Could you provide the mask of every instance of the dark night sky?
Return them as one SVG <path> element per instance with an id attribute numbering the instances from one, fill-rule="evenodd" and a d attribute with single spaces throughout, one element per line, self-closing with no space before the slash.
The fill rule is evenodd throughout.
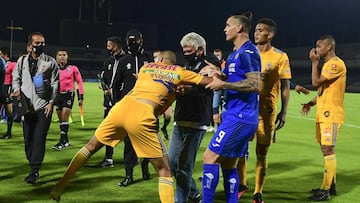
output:
<path id="1" fill-rule="evenodd" d="M 176 1 L 172 0 L 130 0 L 126 1 L 112 0 L 112 8 L 111 23 L 135 23 L 156 25 L 158 31 L 157 44 L 158 48 L 180 50 L 179 40 L 187 32 L 194 31 L 204 36 L 207 41 L 208 50 L 216 48 L 231 49 L 232 45 L 225 41 L 223 30 L 227 17 L 234 12 L 252 11 L 254 15 L 254 24 L 260 17 L 271 17 L 278 23 L 278 33 L 273 43 L 280 48 L 312 45 L 319 36 L 325 34 L 333 34 L 339 43 L 360 42 L 360 27 L 358 21 L 360 17 L 360 1 L 356 0 L 277 0 L 273 1 L 263 0 L 211 0 L 207 1 L 191 0 Z M 47 44 L 60 44 L 60 19 L 79 19 L 79 0 L 39 0 L 28 1 L 12 0 L 2 4 L 0 23 L 0 40 L 10 40 L 10 31 L 6 29 L 12 18 L 15 25 L 24 27 L 24 31 L 14 31 L 14 41 L 25 42 L 28 33 L 35 31 L 45 32 Z M 87 13 L 84 9 L 82 19 L 93 20 L 90 8 Z M 82 0 L 84 7 L 92 5 L 93 0 Z M 101 17 L 101 11 L 98 11 L 98 21 L 107 21 L 106 16 Z M 96 34 L 102 30 L 95 30 Z M 147 37 L 144 33 L 145 43 Z"/>

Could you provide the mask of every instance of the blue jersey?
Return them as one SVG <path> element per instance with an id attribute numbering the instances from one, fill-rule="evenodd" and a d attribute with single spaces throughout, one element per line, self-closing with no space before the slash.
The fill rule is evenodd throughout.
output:
<path id="1" fill-rule="evenodd" d="M 252 42 L 248 41 L 249 42 L 244 43 L 240 48 L 229 55 L 226 61 L 224 72 L 228 77 L 227 82 L 235 82 L 240 81 L 246 79 L 246 74 L 250 72 L 256 72 L 256 71 L 260 73 L 261 69 L 261 65 L 260 56 L 258 51 L 256 47 Z M 259 94 L 256 92 L 241 92 L 234 90 L 226 90 L 226 95 L 225 99 L 227 111 L 223 114 L 231 114 L 236 115 L 241 120 L 247 123 L 257 122 L 258 120 L 259 98 Z"/>

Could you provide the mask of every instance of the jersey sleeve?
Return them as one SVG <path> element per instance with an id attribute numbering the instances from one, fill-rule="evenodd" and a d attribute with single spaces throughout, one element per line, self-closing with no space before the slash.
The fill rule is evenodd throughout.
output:
<path id="1" fill-rule="evenodd" d="M 76 82 L 78 86 L 79 92 L 79 94 L 84 94 L 84 90 L 83 81 L 81 74 L 79 70 L 76 66 L 73 66 L 74 72 L 74 77 Z"/>
<path id="2" fill-rule="evenodd" d="M 279 78 L 282 79 L 290 79 L 292 78 L 290 64 L 288 56 L 286 53 L 282 53 L 282 55 L 279 62 Z"/>
<path id="3" fill-rule="evenodd" d="M 193 83 L 197 85 L 200 83 L 204 76 L 200 75 L 199 74 L 192 71 L 187 70 L 183 69 L 181 71 L 181 80 L 186 83 Z"/>
<path id="4" fill-rule="evenodd" d="M 322 75 L 329 80 L 336 78 L 337 78 L 341 75 L 342 75 L 345 70 L 345 67 L 340 63 L 336 61 L 332 62 L 326 63 L 322 69 L 321 75 Z"/>
<path id="5" fill-rule="evenodd" d="M 258 68 L 262 66 L 258 63 L 260 62 L 258 54 L 257 55 L 255 51 L 246 50 L 241 56 L 241 65 L 243 69 L 245 74 L 250 72 L 254 72 L 259 71 L 261 70 Z"/>

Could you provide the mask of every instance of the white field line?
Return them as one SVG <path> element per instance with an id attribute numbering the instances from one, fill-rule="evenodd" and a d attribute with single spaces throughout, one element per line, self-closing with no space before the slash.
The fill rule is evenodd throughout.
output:
<path id="1" fill-rule="evenodd" d="M 287 115 L 290 117 L 301 119 L 315 121 L 315 120 L 314 118 L 310 118 L 305 116 L 299 116 L 291 115 Z M 360 130 L 360 126 L 348 124 L 344 123 L 343 126 L 346 126 L 354 128 L 359 128 Z"/>

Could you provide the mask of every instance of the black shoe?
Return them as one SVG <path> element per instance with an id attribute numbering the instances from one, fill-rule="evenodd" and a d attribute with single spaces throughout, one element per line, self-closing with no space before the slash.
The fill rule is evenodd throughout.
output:
<path id="1" fill-rule="evenodd" d="M 39 173 L 37 172 L 30 172 L 29 174 L 25 179 L 26 182 L 30 184 L 34 184 L 33 185 L 37 184 L 37 178 L 39 177 Z"/>
<path id="2" fill-rule="evenodd" d="M 141 162 L 142 174 L 144 180 L 149 180 L 150 178 L 150 174 L 148 166 L 148 161 L 146 160 L 144 160 Z"/>
<path id="3" fill-rule="evenodd" d="M 169 140 L 169 137 L 166 127 L 162 127 L 161 130 L 163 133 L 166 140 Z"/>
<path id="4" fill-rule="evenodd" d="M 104 160 L 96 166 L 99 168 L 110 168 L 114 167 L 114 161 L 111 159 L 104 159 Z"/>
<path id="5" fill-rule="evenodd" d="M 202 203 L 202 198 L 199 192 L 198 194 L 193 197 L 189 197 L 189 201 L 193 203 Z"/>
<path id="6" fill-rule="evenodd" d="M 238 199 L 240 199 L 243 194 L 248 191 L 248 185 L 241 185 L 240 183 L 238 193 Z"/>
<path id="7" fill-rule="evenodd" d="M 314 195 L 308 197 L 309 200 L 316 201 L 323 201 L 328 200 L 330 199 L 330 195 L 329 190 L 319 190 L 314 193 L 316 194 L 312 194 Z"/>
<path id="8" fill-rule="evenodd" d="M 132 184 L 133 182 L 133 178 L 131 177 L 126 177 L 123 181 L 118 184 L 120 187 L 126 187 Z"/>
<path id="9" fill-rule="evenodd" d="M 58 143 L 51 148 L 57 151 L 60 151 L 68 147 L 70 147 L 70 143 L 68 142 L 66 142 L 62 143 L 60 142 Z"/>
<path id="10" fill-rule="evenodd" d="M 253 197 L 253 203 L 264 203 L 264 201 L 262 199 L 262 195 L 260 193 L 256 193 Z"/>
<path id="11" fill-rule="evenodd" d="M 335 184 L 332 184 L 329 190 L 329 194 L 332 195 L 337 195 L 337 192 Z M 315 188 L 317 189 L 312 189 L 311 192 L 314 193 L 318 192 L 320 189 L 321 188 Z"/>
<path id="12" fill-rule="evenodd" d="M 10 139 L 12 137 L 11 133 L 6 133 L 0 138 L 3 139 Z"/>

